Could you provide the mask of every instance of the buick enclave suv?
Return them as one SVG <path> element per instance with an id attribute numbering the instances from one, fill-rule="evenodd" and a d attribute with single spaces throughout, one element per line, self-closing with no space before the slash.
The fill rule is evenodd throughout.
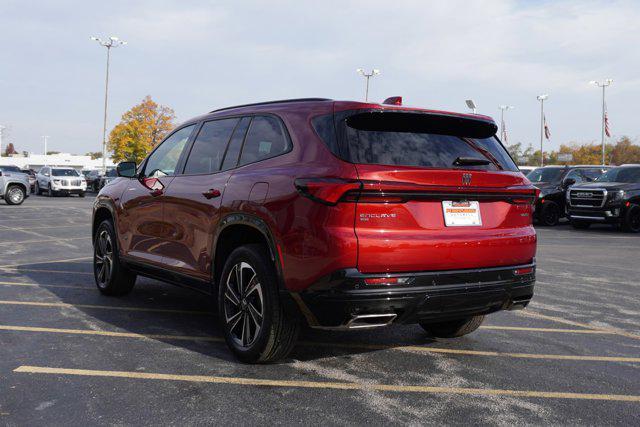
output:
<path id="1" fill-rule="evenodd" d="M 156 147 L 139 166 L 127 161 L 117 166 L 120 179 L 102 189 L 95 201 L 93 216 L 94 270 L 98 290 L 107 295 L 123 295 L 131 290 L 139 274 L 216 295 L 220 322 L 227 343 L 239 360 L 254 363 L 282 359 L 292 349 L 302 321 L 317 329 L 366 329 L 398 323 L 418 323 L 433 337 L 457 337 L 477 330 L 487 313 L 524 308 L 532 298 L 535 278 L 536 234 L 532 226 L 532 209 L 537 189 L 522 175 L 495 135 L 497 127 L 492 118 L 391 105 L 314 99 L 262 103 L 221 109 L 183 123 Z"/>

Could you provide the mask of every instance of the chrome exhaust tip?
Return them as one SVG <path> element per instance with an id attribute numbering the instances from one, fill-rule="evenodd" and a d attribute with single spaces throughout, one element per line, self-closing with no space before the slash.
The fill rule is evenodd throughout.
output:
<path id="1" fill-rule="evenodd" d="M 345 328 L 350 329 L 360 329 L 380 327 L 386 326 L 392 323 L 396 318 L 398 314 L 392 313 L 384 313 L 380 314 L 371 314 L 355 315 L 349 320 L 345 326 Z"/>

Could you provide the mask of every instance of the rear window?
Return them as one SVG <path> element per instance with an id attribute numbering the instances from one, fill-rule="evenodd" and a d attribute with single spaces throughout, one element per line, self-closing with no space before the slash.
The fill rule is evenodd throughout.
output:
<path id="1" fill-rule="evenodd" d="M 289 142 L 282 125 L 279 120 L 271 116 L 256 116 L 252 120 L 247 134 L 244 143 L 240 157 L 240 166 L 273 157 L 288 151 L 290 147 Z"/>
<path id="2" fill-rule="evenodd" d="M 551 183 L 559 181 L 561 177 L 564 172 L 564 168 L 546 168 L 543 167 L 532 170 L 527 176 L 527 177 L 532 183 L 547 182 Z"/>
<path id="3" fill-rule="evenodd" d="M 424 167 L 425 168 L 458 168 L 482 170 L 499 170 L 518 171 L 517 167 L 502 145 L 494 136 L 496 128 L 493 123 L 456 117 L 404 112 L 353 112 L 336 117 L 337 138 L 331 137 L 331 124 L 325 119 L 314 120 L 313 124 L 318 134 L 335 154 L 352 163 Z M 488 164 L 472 165 L 467 164 L 458 166 L 460 159 L 475 159 Z"/>

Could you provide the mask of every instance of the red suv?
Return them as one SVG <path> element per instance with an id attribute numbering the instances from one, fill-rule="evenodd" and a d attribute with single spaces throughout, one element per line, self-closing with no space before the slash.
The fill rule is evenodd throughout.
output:
<path id="1" fill-rule="evenodd" d="M 532 297 L 535 278 L 536 234 L 532 226 L 532 207 L 537 191 L 520 172 L 495 135 L 496 125 L 492 118 L 391 105 L 314 99 L 297 99 L 224 108 L 185 122 L 166 138 L 139 166 L 127 161 L 118 165 L 119 178 L 102 189 L 96 200 L 93 215 L 94 269 L 98 288 L 105 295 L 121 295 L 131 291 L 138 274 L 217 295 L 220 323 L 228 345 L 239 359 L 246 362 L 269 362 L 285 357 L 294 345 L 300 324 L 305 320 L 311 327 L 327 329 L 353 329 L 379 327 L 397 323 L 418 323 L 433 337 L 458 337 L 476 330 L 487 313 L 524 308 Z"/>

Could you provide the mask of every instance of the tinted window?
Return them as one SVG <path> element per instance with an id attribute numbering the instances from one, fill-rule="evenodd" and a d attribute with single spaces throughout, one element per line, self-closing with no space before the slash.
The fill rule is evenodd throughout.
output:
<path id="1" fill-rule="evenodd" d="M 251 163 L 277 155 L 286 152 L 289 148 L 288 140 L 284 134 L 284 130 L 279 120 L 270 116 L 257 116 L 252 119 L 242 150 L 240 161 L 240 165 Z"/>
<path id="2" fill-rule="evenodd" d="M 344 123 L 350 160 L 356 163 L 427 167 L 432 168 L 453 168 L 457 158 L 473 158 L 488 161 L 487 165 L 469 166 L 459 166 L 468 169 L 495 170 L 501 169 L 515 171 L 519 170 L 504 149 L 493 136 L 494 128 L 484 123 L 463 119 L 411 113 L 387 113 L 374 112 L 356 114 L 348 117 Z"/>
<path id="3" fill-rule="evenodd" d="M 109 169 L 108 171 L 107 169 L 105 176 L 110 177 L 117 177 L 117 170 L 115 169 Z"/>
<path id="4" fill-rule="evenodd" d="M 621 168 L 614 168 L 609 170 L 600 176 L 597 180 L 599 182 L 611 182 L 634 183 L 640 183 L 640 168 L 619 167 Z"/>
<path id="5" fill-rule="evenodd" d="M 582 173 L 586 181 L 592 181 L 596 179 L 601 175 L 602 175 L 603 171 L 602 169 L 584 169 L 583 168 Z"/>
<path id="6" fill-rule="evenodd" d="M 251 117 L 244 117 L 236 127 L 227 149 L 221 169 L 221 170 L 225 170 L 233 168 L 237 165 L 240 152 L 245 135 L 251 121 Z"/>
<path id="7" fill-rule="evenodd" d="M 170 175 L 174 175 L 181 154 L 195 125 L 191 125 L 177 131 L 163 141 L 157 149 L 151 154 L 147 160 L 144 174 L 148 177 L 153 176 L 158 177 Z"/>
<path id="8" fill-rule="evenodd" d="M 580 170 L 578 169 L 573 169 L 562 179 L 564 180 L 571 179 L 575 180 L 576 183 L 580 183 L 584 181 L 583 177 Z"/>
<path id="9" fill-rule="evenodd" d="M 52 175 L 55 176 L 66 176 L 75 177 L 79 176 L 78 172 L 76 170 L 72 169 L 55 169 L 55 167 L 52 171 Z"/>
<path id="10" fill-rule="evenodd" d="M 227 119 L 205 122 L 198 134 L 191 149 L 184 171 L 185 174 L 205 174 L 217 172 L 220 168 L 227 145 L 233 131 L 238 122 L 238 119 Z"/>
<path id="11" fill-rule="evenodd" d="M 18 167 L 14 166 L 0 166 L 0 170 L 4 172 L 17 172 L 22 173 L 22 172 Z"/>
<path id="12" fill-rule="evenodd" d="M 532 183 L 545 182 L 558 182 L 564 170 L 563 168 L 538 168 L 528 173 L 527 177 Z"/>

